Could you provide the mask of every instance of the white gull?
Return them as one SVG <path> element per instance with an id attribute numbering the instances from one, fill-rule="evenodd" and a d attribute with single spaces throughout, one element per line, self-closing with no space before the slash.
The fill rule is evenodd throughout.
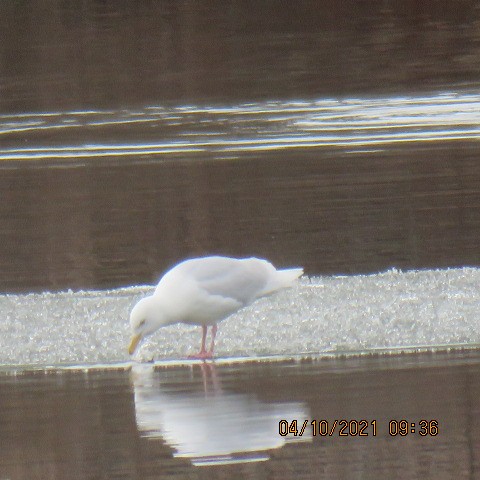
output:
<path id="1" fill-rule="evenodd" d="M 240 259 L 216 256 L 185 260 L 170 270 L 162 277 L 153 294 L 139 301 L 133 308 L 130 315 L 130 324 L 132 331 L 132 336 L 128 350 L 130 354 L 134 353 L 140 341 L 146 336 L 151 334 L 161 327 L 177 323 L 184 323 L 202 326 L 202 342 L 200 351 L 193 358 L 204 359 L 213 357 L 214 345 L 217 328 L 217 323 L 258 299 L 273 293 L 281 289 L 291 287 L 294 281 L 303 274 L 303 268 L 293 268 L 278 270 L 266 260 L 255 258 Z M 205 345 L 208 326 L 211 326 L 211 343 L 208 352 Z"/>

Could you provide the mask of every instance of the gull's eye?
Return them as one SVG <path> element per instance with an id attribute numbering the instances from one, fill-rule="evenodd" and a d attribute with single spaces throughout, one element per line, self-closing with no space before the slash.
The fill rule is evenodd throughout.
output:
<path id="1" fill-rule="evenodd" d="M 146 321 L 147 320 L 143 319 L 139 322 L 139 327 L 143 327 L 145 325 Z"/>

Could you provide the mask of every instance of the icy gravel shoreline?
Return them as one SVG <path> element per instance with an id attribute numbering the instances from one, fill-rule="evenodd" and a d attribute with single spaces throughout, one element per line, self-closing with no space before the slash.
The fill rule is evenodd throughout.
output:
<path id="1" fill-rule="evenodd" d="M 219 357 L 246 357 L 354 352 L 362 352 L 420 346 L 470 346 L 480 343 L 480 335 L 478 306 L 480 302 L 480 269 L 475 268 L 400 272 L 394 270 L 372 275 L 314 277 L 303 277 L 297 286 L 260 300 L 219 324 L 217 351 Z M 104 291 L 88 291 L 14 295 L 0 295 L 0 365 L 39 365 L 109 363 L 129 361 L 127 346 L 129 334 L 128 317 L 131 306 L 140 298 L 150 292 L 153 287 L 143 286 Z M 183 325 L 175 325 L 161 329 L 146 341 L 135 356 L 136 360 L 156 360 L 184 358 L 198 347 L 201 328 Z"/>

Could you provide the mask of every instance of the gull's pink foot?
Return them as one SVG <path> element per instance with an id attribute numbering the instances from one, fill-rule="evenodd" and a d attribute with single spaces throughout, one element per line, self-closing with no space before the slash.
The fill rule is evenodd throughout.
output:
<path id="1" fill-rule="evenodd" d="M 201 351 L 196 354 L 187 356 L 190 359 L 196 359 L 201 360 L 212 359 L 213 357 L 213 352 Z"/>
<path id="2" fill-rule="evenodd" d="M 207 326 L 202 324 L 202 338 L 201 349 L 197 354 L 188 356 L 189 359 L 197 359 L 201 360 L 212 359 L 213 357 L 214 346 L 215 338 L 217 331 L 217 326 L 215 323 L 212 327 L 212 336 L 211 343 L 209 351 L 206 350 L 206 346 Z"/>

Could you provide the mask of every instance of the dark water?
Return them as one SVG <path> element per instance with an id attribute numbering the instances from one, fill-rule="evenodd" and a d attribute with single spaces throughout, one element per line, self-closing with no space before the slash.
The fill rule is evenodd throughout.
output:
<path id="1" fill-rule="evenodd" d="M 478 265 L 477 241 L 480 225 L 478 101 L 474 93 L 479 81 L 478 30 L 480 11 L 476 2 L 296 2 L 295 8 L 282 8 L 275 2 L 106 2 L 88 1 L 80 3 L 6 2 L 0 3 L 0 197 L 0 290 L 17 292 L 50 289 L 111 287 L 156 281 L 163 270 L 185 257 L 210 253 L 263 256 L 280 265 L 303 265 L 309 274 L 372 272 L 391 267 L 412 268 Z M 468 88 L 475 96 L 460 96 L 454 109 L 446 109 L 441 92 L 463 92 Z M 400 95 L 414 95 L 408 103 L 391 101 Z M 351 95 L 361 98 L 352 106 Z"/>
<path id="2" fill-rule="evenodd" d="M 480 69 L 478 24 L 480 15 L 478 3 L 474 1 L 443 2 L 393 1 L 367 1 L 303 0 L 295 2 L 294 8 L 274 0 L 254 2 L 248 0 L 199 2 L 193 1 L 125 2 L 88 0 L 80 4 L 60 1 L 44 2 L 0 2 L 0 77 L 1 87 L 0 110 L 5 112 L 111 108 L 129 108 L 153 104 L 216 103 L 347 95 L 440 90 L 462 87 L 478 87 Z"/>
<path id="3" fill-rule="evenodd" d="M 2 270 L 0 285 L 3 291 L 105 287 L 155 282 L 163 270 L 182 258 L 214 252 L 240 256 L 253 255 L 265 257 L 280 265 L 303 265 L 308 274 L 372 272 L 392 267 L 410 268 L 478 265 L 478 239 L 480 235 L 480 168 L 477 144 L 462 144 L 460 150 L 458 143 L 427 150 L 411 148 L 380 153 L 335 154 L 315 151 L 262 153 L 261 158 L 249 158 L 247 153 L 238 161 L 213 162 L 206 160 L 145 163 L 127 161 L 114 164 L 92 162 L 77 167 L 45 168 L 38 164 L 2 170 L 0 180 L 3 201 L 0 205 L 1 231 L 0 262 Z"/>
<path id="4" fill-rule="evenodd" d="M 477 352 L 459 354 L 425 354 L 403 358 L 334 359 L 302 364 L 285 363 L 157 367 L 152 373 L 144 366 L 140 371 L 112 370 L 29 372 L 14 376 L 1 373 L 0 432 L 0 478 L 16 480 L 30 479 L 163 478 L 269 478 L 273 479 L 308 478 L 478 478 L 480 435 L 479 412 L 480 358 Z M 281 419 L 298 420 L 298 435 L 280 436 L 279 424 Z M 408 432 L 397 430 L 396 420 L 408 421 Z M 313 430 L 311 420 L 322 421 L 322 429 Z M 335 420 L 339 422 L 332 435 L 325 435 L 325 426 L 332 430 Z M 357 434 L 357 422 L 364 427 L 362 437 Z M 301 437 L 300 432 L 305 419 L 309 422 Z M 421 419 L 428 420 L 428 427 L 422 428 Z"/>

